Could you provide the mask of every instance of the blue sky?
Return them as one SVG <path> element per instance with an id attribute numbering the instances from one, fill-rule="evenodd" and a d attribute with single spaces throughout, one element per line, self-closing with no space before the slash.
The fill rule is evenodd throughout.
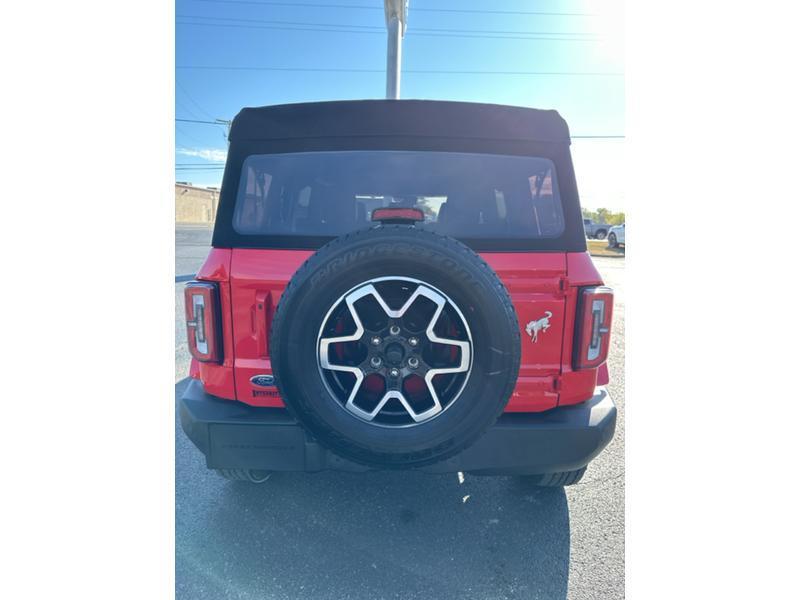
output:
<path id="1" fill-rule="evenodd" d="M 486 102 L 556 109 L 566 118 L 574 135 L 624 135 L 624 84 L 623 69 L 621 4 L 613 0 L 461 0 L 410 0 L 408 26 L 403 46 L 402 97 Z M 384 97 L 386 39 L 382 0 L 176 0 L 176 118 L 200 120 L 230 119 L 243 107 L 293 102 Z M 583 205 L 593 207 L 625 208 L 619 174 L 623 168 L 623 140 L 575 140 L 572 147 Z M 176 180 L 202 185 L 219 185 L 227 143 L 223 126 L 176 122 Z M 416 73 L 412 71 L 518 71 L 616 74 L 612 75 L 527 75 L 444 73 Z M 378 72 L 311 71 L 302 69 L 364 69 Z M 574 14 L 508 14 L 500 11 Z M 242 68 L 273 67 L 292 70 L 250 70 Z M 552 39 L 529 39 L 532 31 Z M 494 13 L 448 12 L 453 11 L 498 11 Z"/>

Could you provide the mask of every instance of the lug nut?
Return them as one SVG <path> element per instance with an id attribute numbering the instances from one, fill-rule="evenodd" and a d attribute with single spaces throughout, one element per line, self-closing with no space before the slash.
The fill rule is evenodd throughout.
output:
<path id="1" fill-rule="evenodd" d="M 382 362 L 381 358 L 377 356 L 375 356 L 371 358 L 370 363 L 373 368 L 378 368 L 381 366 Z"/>
<path id="2" fill-rule="evenodd" d="M 381 338 L 377 336 L 375 336 L 371 338 L 371 344 L 376 346 L 380 345 L 381 342 Z"/>
<path id="3" fill-rule="evenodd" d="M 413 337 L 408 340 L 409 345 L 413 346 L 411 347 L 415 347 L 417 346 L 419 342 L 418 338 L 414 337 Z"/>
<path id="4" fill-rule="evenodd" d="M 415 369 L 419 366 L 419 362 L 418 358 L 411 356 L 408 360 L 408 366 L 413 369 Z"/>
<path id="5" fill-rule="evenodd" d="M 395 336 L 399 334 L 400 332 L 400 327 L 396 325 L 392 325 L 389 330 L 391 335 Z"/>
<path id="6" fill-rule="evenodd" d="M 392 368 L 390 371 L 390 376 L 393 377 L 398 377 L 399 375 L 399 370 L 395 368 Z"/>

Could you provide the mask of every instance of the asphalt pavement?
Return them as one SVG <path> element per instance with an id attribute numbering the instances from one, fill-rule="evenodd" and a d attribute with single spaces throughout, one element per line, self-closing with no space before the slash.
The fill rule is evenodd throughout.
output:
<path id="1" fill-rule="evenodd" d="M 624 258 L 594 258 L 606 284 L 615 289 L 615 309 L 609 365 L 612 380 L 608 388 L 619 410 L 616 434 L 611 444 L 591 463 L 581 484 L 561 489 L 536 489 L 518 478 L 441 475 L 406 472 L 276 474 L 263 486 L 230 482 L 207 470 L 202 456 L 188 440 L 176 420 L 176 595 L 178 599 L 456 599 L 576 599 L 624 598 Z M 211 234 L 206 226 L 177 226 L 176 231 L 176 401 L 184 387 L 189 361 L 183 323 L 183 276 L 195 273 L 208 252 Z"/>

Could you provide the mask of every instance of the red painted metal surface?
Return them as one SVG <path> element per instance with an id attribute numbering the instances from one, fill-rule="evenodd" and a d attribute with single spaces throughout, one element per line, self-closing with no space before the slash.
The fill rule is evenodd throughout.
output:
<path id="1" fill-rule="evenodd" d="M 610 382 L 610 378 L 607 363 L 603 363 L 598 369 L 597 374 L 597 385 L 601 386 L 606 385 Z"/>
<path id="2" fill-rule="evenodd" d="M 571 361 L 578 287 L 602 284 L 600 276 L 587 253 L 482 253 L 482 257 L 498 274 L 510 293 L 521 328 L 521 362 L 519 380 L 506 409 L 510 412 L 539 412 L 560 405 L 579 403 L 591 397 L 595 386 L 608 377 L 606 368 L 573 371 Z M 221 365 L 199 364 L 199 375 L 209 393 L 228 399 L 237 399 L 250 405 L 279 407 L 283 404 L 276 390 L 258 388 L 249 381 L 254 375 L 271 374 L 268 337 L 272 317 L 284 288 L 299 266 L 311 255 L 311 251 L 252 249 L 214 249 L 198 274 L 198 278 L 220 282 L 220 296 L 223 318 L 224 357 Z M 547 318 L 548 328 L 538 330 L 535 342 L 525 326 Z"/>
<path id="3" fill-rule="evenodd" d="M 572 357 L 575 332 L 578 293 L 580 287 L 592 285 L 602 285 L 602 279 L 588 253 L 566 253 L 569 289 L 566 310 L 570 317 L 565 324 L 563 342 L 561 373 L 559 380 L 559 405 L 567 405 L 580 403 L 591 397 L 597 383 L 598 369 L 589 369 L 575 372 L 572 367 Z"/>
<path id="4" fill-rule="evenodd" d="M 231 322 L 231 290 L 230 283 L 231 249 L 214 249 L 210 251 L 209 255 L 197 274 L 197 280 L 214 281 L 219 283 L 220 309 L 222 324 L 223 352 L 223 359 L 221 364 L 207 363 L 199 363 L 199 369 L 200 377 L 207 392 L 219 397 L 229 399 L 237 399 L 234 377 L 234 349 Z"/>
<path id="5" fill-rule="evenodd" d="M 250 384 L 250 378 L 256 375 L 273 373 L 268 356 L 268 334 L 275 308 L 286 285 L 295 272 L 312 253 L 311 251 L 247 249 L 234 249 L 231 273 L 231 285 L 233 304 L 233 328 L 236 386 L 239 393 L 239 400 L 255 406 L 284 406 L 277 391 L 258 387 Z"/>
<path id="6" fill-rule="evenodd" d="M 521 332 L 521 357 L 519 379 L 506 408 L 508 412 L 536 412 L 555 407 L 558 403 L 556 381 L 561 369 L 562 332 L 566 318 L 563 286 L 567 265 L 564 253 L 481 253 L 482 258 L 494 269 L 508 290 L 515 308 Z M 532 336 L 526 330 L 526 325 L 546 317 L 550 326 L 545 330 L 539 331 L 534 342 Z"/>

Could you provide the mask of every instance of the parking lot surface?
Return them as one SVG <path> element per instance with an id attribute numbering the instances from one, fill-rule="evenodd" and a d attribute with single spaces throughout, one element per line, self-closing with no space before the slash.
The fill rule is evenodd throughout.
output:
<path id="1" fill-rule="evenodd" d="M 610 446 L 591 463 L 581 484 L 562 489 L 535 489 L 519 478 L 436 475 L 408 472 L 276 474 L 262 486 L 230 482 L 205 469 L 204 457 L 187 439 L 176 420 L 176 594 L 178 599 L 389 599 L 624 598 L 624 270 L 625 258 L 594 258 L 606 284 L 615 289 L 615 312 L 609 366 L 612 381 L 608 388 L 619 410 L 616 434 Z M 194 274 L 208 252 L 211 230 L 205 226 L 177 226 L 176 231 L 176 401 L 184 386 L 189 362 L 183 322 L 183 276 Z"/>

